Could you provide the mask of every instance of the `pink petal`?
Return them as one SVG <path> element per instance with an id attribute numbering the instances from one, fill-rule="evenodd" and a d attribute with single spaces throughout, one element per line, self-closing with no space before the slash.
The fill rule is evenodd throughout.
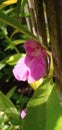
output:
<path id="1" fill-rule="evenodd" d="M 46 73 L 46 63 L 45 59 L 41 54 L 39 57 L 35 57 L 27 55 L 26 56 L 20 59 L 15 67 L 14 66 L 13 73 L 16 79 L 20 81 L 24 81 L 28 80 L 29 83 L 33 82 L 41 78 L 42 77 L 44 77 Z"/>
<path id="2" fill-rule="evenodd" d="M 24 81 L 27 80 L 28 74 L 29 76 L 28 68 L 25 63 L 25 58 L 27 57 L 24 57 L 20 59 L 15 66 L 13 70 L 13 73 L 16 79 L 20 81 L 20 80 Z"/>
<path id="3" fill-rule="evenodd" d="M 26 64 L 29 68 L 28 82 L 30 83 L 35 81 L 38 80 L 46 75 L 46 62 L 44 58 L 42 56 L 41 54 L 41 56 L 37 58 L 34 58 L 30 57 L 32 58 L 29 64 L 27 63 L 27 59 L 29 59 L 29 57 L 28 55 L 26 60 L 25 58 L 25 62 Z"/>
<path id="4" fill-rule="evenodd" d="M 24 119 L 26 115 L 26 109 L 23 109 L 21 112 L 21 118 Z"/>
<path id="5" fill-rule="evenodd" d="M 30 64 L 33 59 L 33 57 L 27 55 L 27 56 L 24 57 L 19 60 L 15 66 L 13 70 L 13 73 L 16 79 L 20 81 L 24 81 L 28 80 L 30 69 Z"/>
<path id="6" fill-rule="evenodd" d="M 36 56 L 35 55 L 37 54 L 40 55 L 38 54 L 42 52 L 41 51 L 42 48 L 40 44 L 32 39 L 27 41 L 26 41 L 24 45 L 24 48 L 27 54 L 32 55 Z"/>

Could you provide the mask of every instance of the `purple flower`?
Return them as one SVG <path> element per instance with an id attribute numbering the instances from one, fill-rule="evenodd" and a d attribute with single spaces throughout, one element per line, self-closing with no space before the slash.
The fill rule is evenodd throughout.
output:
<path id="1" fill-rule="evenodd" d="M 24 119 L 26 115 L 26 109 L 23 109 L 21 112 L 21 118 Z"/>
<path id="2" fill-rule="evenodd" d="M 20 59 L 15 66 L 13 70 L 13 73 L 16 79 L 20 81 L 26 81 L 27 79 L 28 83 L 29 83 L 33 82 L 37 80 L 38 80 L 46 75 L 48 66 L 49 66 L 49 62 L 48 64 L 49 60 L 49 56 L 45 50 L 45 49 L 41 47 L 41 45 L 37 42 L 33 40 L 29 40 L 25 42 L 27 43 L 24 44 L 24 48 L 26 52 L 26 56 Z M 46 62 L 48 65 L 46 69 Z"/>

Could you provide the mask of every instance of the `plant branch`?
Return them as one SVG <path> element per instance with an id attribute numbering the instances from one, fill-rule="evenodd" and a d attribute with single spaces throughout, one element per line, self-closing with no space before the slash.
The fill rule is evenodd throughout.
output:
<path id="1" fill-rule="evenodd" d="M 50 35 L 51 43 L 51 47 L 53 56 L 53 60 L 54 64 L 55 72 L 56 85 L 59 89 L 61 92 L 62 88 L 62 42 L 61 44 L 62 40 L 62 24 L 60 18 L 61 20 L 60 16 L 61 12 L 60 11 L 62 11 L 58 8 L 56 7 L 59 7 L 58 4 L 60 1 L 57 2 L 56 0 L 46 0 L 46 6 L 47 12 L 48 22 Z M 57 11 L 58 9 L 59 11 Z"/>

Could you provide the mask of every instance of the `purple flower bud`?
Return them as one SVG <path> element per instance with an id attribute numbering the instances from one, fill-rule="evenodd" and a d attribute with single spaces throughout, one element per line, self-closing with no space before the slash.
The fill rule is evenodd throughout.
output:
<path id="1" fill-rule="evenodd" d="M 24 119 L 27 113 L 26 114 L 26 109 L 23 109 L 21 112 L 21 118 Z"/>

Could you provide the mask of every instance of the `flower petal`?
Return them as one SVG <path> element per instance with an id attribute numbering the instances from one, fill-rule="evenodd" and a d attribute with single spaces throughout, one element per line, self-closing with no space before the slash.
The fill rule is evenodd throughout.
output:
<path id="1" fill-rule="evenodd" d="M 27 113 L 26 114 L 26 109 L 23 109 L 21 112 L 21 118 L 24 119 Z"/>
<path id="2" fill-rule="evenodd" d="M 27 80 L 29 74 L 28 69 L 28 68 L 25 63 L 25 58 L 27 57 L 24 57 L 20 59 L 15 66 L 13 70 L 13 73 L 16 79 L 20 81 L 22 80 L 23 81 Z"/>
<path id="3" fill-rule="evenodd" d="M 30 83 L 35 81 L 45 76 L 46 74 L 46 62 L 44 58 L 42 56 L 41 54 L 41 56 L 37 58 L 33 58 L 30 62 L 30 64 L 27 64 L 26 59 L 25 61 L 26 65 L 30 68 L 29 69 L 28 82 Z"/>
<path id="4" fill-rule="evenodd" d="M 36 56 L 35 55 L 37 52 L 37 54 L 41 53 L 41 49 L 42 49 L 41 45 L 39 43 L 32 39 L 31 39 L 27 41 L 26 41 L 24 45 L 24 48 L 27 54 L 32 55 Z"/>

